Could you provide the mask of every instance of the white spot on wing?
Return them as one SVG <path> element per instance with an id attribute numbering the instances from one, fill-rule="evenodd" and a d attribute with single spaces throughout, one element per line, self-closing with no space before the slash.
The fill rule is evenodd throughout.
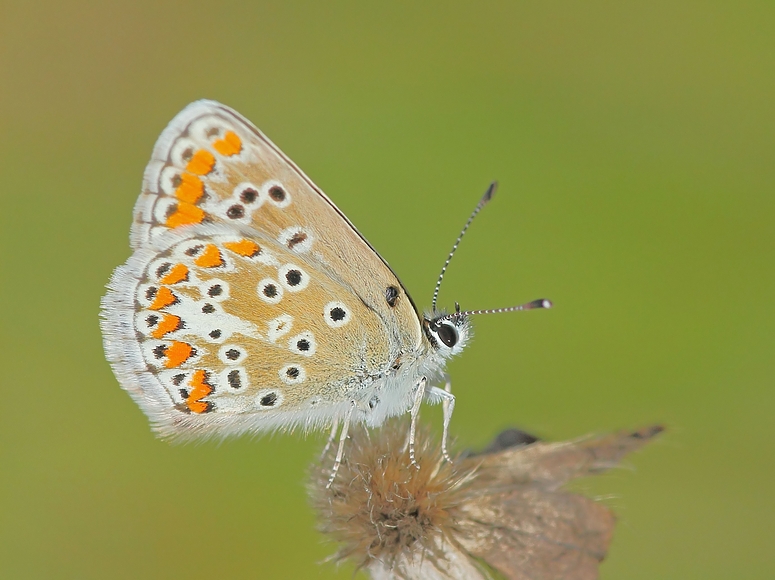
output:
<path id="1" fill-rule="evenodd" d="M 205 204 L 203 208 L 227 222 L 236 223 L 249 224 L 251 221 L 251 209 L 246 207 L 242 202 L 231 197 L 216 202 Z"/>
<path id="2" fill-rule="evenodd" d="M 281 244 L 298 253 L 307 253 L 311 248 L 314 240 L 312 234 L 306 229 L 299 226 L 295 226 L 287 228 L 280 232 L 278 239 Z"/>
<path id="3" fill-rule="evenodd" d="M 351 316 L 351 311 L 345 304 L 339 301 L 332 301 L 325 305 L 323 311 L 323 316 L 326 323 L 333 328 L 341 327 L 349 323 Z"/>
<path id="4" fill-rule="evenodd" d="M 193 155 L 193 154 L 202 147 L 192 140 L 185 138 L 179 138 L 174 144 L 170 152 L 170 157 L 172 164 L 181 167 L 185 167 Z"/>
<path id="5" fill-rule="evenodd" d="M 265 278 L 258 283 L 257 288 L 257 293 L 260 299 L 270 304 L 276 304 L 281 301 L 284 293 L 283 286 L 276 281 L 270 278 Z M 273 293 L 274 291 L 274 295 L 270 295 Z"/>
<path id="6" fill-rule="evenodd" d="M 181 260 L 190 264 L 192 264 L 196 258 L 204 249 L 208 243 L 198 239 L 190 239 L 182 242 L 174 248 L 173 255 L 177 257 Z"/>
<path id="7" fill-rule="evenodd" d="M 287 314 L 283 314 L 274 319 L 270 320 L 268 323 L 268 328 L 267 337 L 273 344 L 279 338 L 290 332 L 293 322 L 293 317 Z"/>
<path id="8" fill-rule="evenodd" d="M 288 344 L 291 351 L 304 356 L 311 356 L 315 354 L 316 350 L 316 342 L 313 333 L 309 331 L 304 331 L 290 338 Z"/>
<path id="9" fill-rule="evenodd" d="M 306 379 L 306 370 L 301 366 L 295 363 L 283 366 L 278 373 L 281 380 L 286 384 L 293 385 L 303 383 Z"/>
<path id="10" fill-rule="evenodd" d="M 284 400 L 282 392 L 276 389 L 265 389 L 258 392 L 255 399 L 256 406 L 261 409 L 272 409 L 281 406 Z M 272 404 L 264 404 L 270 402 Z"/>
<path id="11" fill-rule="evenodd" d="M 246 391 L 249 385 L 247 372 L 244 367 L 238 367 L 234 368 L 228 368 L 221 372 L 219 376 L 219 383 L 222 387 L 221 392 L 226 391 L 230 393 L 240 393 Z"/>
<path id="12" fill-rule="evenodd" d="M 153 209 L 153 217 L 155 221 L 162 224 L 166 223 L 168 215 L 175 210 L 171 209 L 178 204 L 176 198 L 164 197 L 160 197 L 156 202 Z"/>
<path id="13" fill-rule="evenodd" d="M 214 140 L 222 138 L 225 133 L 224 123 L 214 116 L 203 116 L 192 123 L 189 127 L 189 133 L 196 142 L 203 145 L 208 144 Z"/>
<path id="14" fill-rule="evenodd" d="M 230 285 L 225 281 L 214 278 L 213 279 L 207 280 L 200 284 L 199 288 L 203 299 L 208 301 L 221 302 L 229 298 L 230 296 Z"/>
<path id="15" fill-rule="evenodd" d="M 291 292 L 297 292 L 306 288 L 310 281 L 309 275 L 302 269 L 300 267 L 293 264 L 284 264 L 278 271 L 278 278 L 285 288 Z"/>
<path id="16" fill-rule="evenodd" d="M 261 194 L 263 199 L 279 208 L 284 208 L 291 204 L 291 196 L 286 187 L 280 182 L 276 180 L 270 180 L 263 184 L 261 188 Z M 273 188 L 277 188 L 281 189 L 284 195 L 280 200 L 273 198 L 272 192 Z"/>
<path id="17" fill-rule="evenodd" d="M 160 189 L 164 194 L 173 195 L 177 188 L 173 184 L 176 177 L 179 178 L 180 170 L 173 166 L 168 166 L 163 169 L 159 178 Z"/>
<path id="18" fill-rule="evenodd" d="M 261 192 L 261 188 L 250 182 L 243 182 L 236 186 L 233 191 L 232 196 L 234 203 L 240 203 L 245 206 L 248 211 L 253 211 L 262 205 L 265 199 Z M 251 192 L 255 192 L 254 200 L 250 201 L 250 197 L 253 197 Z"/>
<path id="19" fill-rule="evenodd" d="M 247 352 L 243 347 L 233 344 L 225 344 L 219 350 L 218 355 L 220 360 L 225 364 L 230 366 L 242 363 L 247 357 Z"/>

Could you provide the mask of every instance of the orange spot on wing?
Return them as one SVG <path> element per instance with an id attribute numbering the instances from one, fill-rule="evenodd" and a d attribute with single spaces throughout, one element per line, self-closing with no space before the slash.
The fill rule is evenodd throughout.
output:
<path id="1" fill-rule="evenodd" d="M 157 338 L 161 338 L 168 333 L 177 330 L 181 324 L 181 320 L 178 316 L 170 314 L 165 314 L 163 318 L 154 329 L 151 334 L 152 337 Z"/>
<path id="2" fill-rule="evenodd" d="M 159 310 L 168 306 L 176 302 L 177 299 L 170 289 L 166 287 L 159 287 L 153 301 L 149 307 L 151 310 Z"/>
<path id="3" fill-rule="evenodd" d="M 193 347 L 186 343 L 178 341 L 174 341 L 167 349 L 165 353 L 167 360 L 164 365 L 168 368 L 174 368 L 180 365 L 193 355 L 194 351 Z"/>
<path id="4" fill-rule="evenodd" d="M 180 176 L 181 182 L 175 192 L 175 196 L 181 201 L 193 204 L 197 202 L 201 198 L 204 193 L 204 185 L 199 177 L 196 176 L 189 173 L 182 173 Z"/>
<path id="5" fill-rule="evenodd" d="M 193 374 L 192 378 L 189 384 L 192 388 L 186 400 L 187 407 L 194 413 L 203 413 L 209 410 L 211 405 L 207 402 L 201 400 L 211 394 L 215 389 L 207 383 L 207 373 L 203 370 L 196 370 Z"/>
<path id="6" fill-rule="evenodd" d="M 225 248 L 239 255 L 246 257 L 252 257 L 259 253 L 261 249 L 258 244 L 250 240 L 243 239 L 236 242 L 226 242 L 223 244 Z"/>
<path id="7" fill-rule="evenodd" d="M 200 223 L 204 220 L 205 214 L 203 210 L 196 206 L 186 202 L 181 202 L 177 204 L 175 212 L 167 218 L 165 225 L 171 228 L 175 228 L 180 226 Z"/>
<path id="8" fill-rule="evenodd" d="M 178 263 L 172 267 L 168 273 L 160 280 L 161 283 L 170 285 L 175 284 L 188 279 L 189 270 L 187 266 L 181 263 Z"/>
<path id="9" fill-rule="evenodd" d="M 196 175 L 206 175 L 213 170 L 215 163 L 215 157 L 208 151 L 200 148 L 192 157 L 189 161 L 186 167 L 187 171 Z"/>
<path id="10" fill-rule="evenodd" d="M 223 265 L 223 260 L 219 250 L 214 244 L 208 244 L 195 260 L 195 265 L 202 267 L 215 267 Z"/>
<path id="11" fill-rule="evenodd" d="M 227 131 L 222 139 L 213 142 L 213 146 L 221 155 L 230 156 L 238 153 L 241 151 L 242 145 L 240 138 L 232 131 Z"/>

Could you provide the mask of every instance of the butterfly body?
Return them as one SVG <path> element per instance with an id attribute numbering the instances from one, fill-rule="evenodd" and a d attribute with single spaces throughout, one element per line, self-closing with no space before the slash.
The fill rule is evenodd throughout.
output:
<path id="1" fill-rule="evenodd" d="M 231 109 L 211 101 L 198 101 L 179 113 L 159 138 L 144 177 L 143 190 L 136 205 L 131 233 L 132 257 L 115 271 L 102 304 L 102 327 L 106 354 L 120 383 L 141 406 L 159 435 L 183 439 L 295 428 L 315 429 L 352 420 L 378 427 L 386 418 L 412 410 L 424 396 L 435 402 L 452 398 L 436 387 L 425 392 L 425 382 L 435 383 L 443 377 L 445 361 L 464 347 L 470 331 L 465 316 L 421 315 L 396 275 L 335 205 L 261 132 Z"/>

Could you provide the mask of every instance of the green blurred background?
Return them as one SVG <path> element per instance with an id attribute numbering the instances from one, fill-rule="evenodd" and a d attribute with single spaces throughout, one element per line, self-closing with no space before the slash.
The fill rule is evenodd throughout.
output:
<path id="1" fill-rule="evenodd" d="M 602 575 L 603 579 L 775 578 L 775 387 L 775 327 L 773 250 L 775 246 L 775 2 L 674 1 L 295 3 L 225 2 L 3 2 L 0 6 L 0 240 L 3 414 L 0 423 L 0 578 L 350 578 L 354 570 L 316 563 L 334 550 L 316 533 L 304 490 L 306 469 L 323 440 L 289 435 L 175 447 L 153 438 L 143 414 L 119 387 L 102 355 L 97 306 L 112 269 L 127 258 L 131 212 L 153 144 L 166 123 L 188 102 L 204 97 L 221 100 L 254 121 L 326 191 L 398 272 L 420 306 L 428 307 L 435 277 L 462 223 L 491 179 L 500 179 L 499 195 L 475 223 L 449 271 L 440 303 L 475 308 L 507 305 L 545 296 L 555 301 L 554 311 L 476 318 L 476 340 L 450 368 L 458 401 L 452 428 L 461 446 L 482 446 L 504 426 L 518 425 L 552 440 L 664 421 L 670 432 L 630 461 L 630 467 L 578 487 L 615 508 L 620 520 Z M 438 422 L 440 409 L 425 407 L 424 416 Z"/>

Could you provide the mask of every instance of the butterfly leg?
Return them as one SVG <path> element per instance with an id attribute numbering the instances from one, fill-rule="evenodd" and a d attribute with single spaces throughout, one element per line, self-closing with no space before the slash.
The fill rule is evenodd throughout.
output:
<path id="1" fill-rule="evenodd" d="M 335 419 L 333 423 L 332 428 L 330 434 L 321 454 L 321 460 L 324 458 L 333 444 L 334 440 L 335 440 L 339 425 L 338 419 Z"/>
<path id="2" fill-rule="evenodd" d="M 336 456 L 330 477 L 326 486 L 327 490 L 330 488 L 335 478 L 342 461 L 344 451 L 344 447 L 348 434 L 349 427 L 353 411 L 356 405 L 355 401 L 352 401 L 350 406 L 344 419 L 339 439 L 339 444 Z"/>
<path id="3" fill-rule="evenodd" d="M 448 449 L 449 427 L 456 400 L 454 396 L 451 392 L 451 382 L 448 376 L 445 375 L 446 384 L 443 390 L 437 387 L 431 387 L 429 394 L 429 398 L 442 401 L 443 417 L 442 451 L 442 455 L 446 461 L 453 463 L 449 454 Z"/>
<path id="4" fill-rule="evenodd" d="M 414 402 L 411 412 L 411 421 L 409 437 L 409 451 L 410 461 L 412 465 L 419 469 L 415 456 L 415 443 L 417 424 L 421 405 L 425 394 L 427 379 L 423 377 L 418 384 Z"/>

